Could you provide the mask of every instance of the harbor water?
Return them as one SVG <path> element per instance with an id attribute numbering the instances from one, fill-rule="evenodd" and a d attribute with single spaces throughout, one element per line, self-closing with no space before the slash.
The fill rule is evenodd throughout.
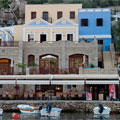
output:
<path id="1" fill-rule="evenodd" d="M 67 113 L 69 112 L 65 113 L 67 112 L 62 112 L 60 117 L 57 118 L 53 117 L 54 118 L 50 117 L 40 117 L 40 115 L 38 114 L 25 114 L 17 113 L 20 115 L 20 119 L 18 120 L 120 120 L 120 114 L 110 114 L 110 116 L 94 116 L 93 113 L 89 113 L 77 112 L 71 112 Z M 5 113 L 4 111 L 3 116 L 0 116 L 0 120 L 13 120 L 12 117 L 12 113 Z"/>

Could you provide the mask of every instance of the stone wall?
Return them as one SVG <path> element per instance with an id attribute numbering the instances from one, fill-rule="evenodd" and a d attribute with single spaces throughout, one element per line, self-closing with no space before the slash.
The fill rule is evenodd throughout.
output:
<path id="1" fill-rule="evenodd" d="M 36 101 L 31 101 L 33 100 L 26 101 L 22 100 L 24 101 L 0 101 L 0 108 L 4 109 L 2 110 L 8 110 L 6 111 L 13 110 L 18 110 L 17 105 L 22 104 L 26 104 L 35 106 L 39 106 L 40 103 L 43 103 L 43 107 L 47 107 L 46 106 L 47 103 L 51 103 L 52 105 L 52 107 L 58 107 L 63 109 L 63 111 L 81 111 L 92 112 L 93 108 L 97 106 L 99 105 L 97 104 L 104 104 L 102 105 L 107 106 L 111 108 L 112 112 L 116 112 L 120 113 L 120 102 L 118 101 L 66 101 L 62 100 L 64 101 L 58 101 L 60 100 L 56 101 L 52 100 L 53 101 L 38 101 L 40 100 Z"/>
<path id="2" fill-rule="evenodd" d="M 27 64 L 28 60 L 28 55 L 35 55 L 35 58 L 36 64 L 40 65 L 39 64 L 39 56 L 47 54 L 53 54 L 58 56 L 59 58 L 59 68 L 69 68 L 69 57 L 70 55 L 79 54 L 83 54 L 88 55 L 89 59 L 89 64 L 93 63 L 96 67 L 98 64 L 98 48 L 97 41 L 89 42 L 81 41 L 80 43 L 76 43 L 72 42 L 65 40 L 67 41 L 59 41 L 51 43 L 45 42 L 41 43 L 29 42 L 24 42 L 24 63 Z"/>
<path id="3" fill-rule="evenodd" d="M 18 47 L 0 47 L 0 58 L 6 58 L 11 60 L 12 61 L 13 59 L 14 63 L 14 72 L 16 75 L 19 71 L 18 66 L 17 68 L 16 64 L 21 63 L 23 62 L 22 58 L 23 60 L 23 43 L 21 42 L 19 42 Z"/>

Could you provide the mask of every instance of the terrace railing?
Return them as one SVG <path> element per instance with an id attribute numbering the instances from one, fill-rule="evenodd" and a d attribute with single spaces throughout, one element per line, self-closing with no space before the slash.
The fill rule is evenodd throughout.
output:
<path id="1" fill-rule="evenodd" d="M 17 41 L 9 41 L 5 42 L 7 41 L 4 41 L 0 42 L 0 47 L 18 47 L 19 46 L 19 42 Z"/>

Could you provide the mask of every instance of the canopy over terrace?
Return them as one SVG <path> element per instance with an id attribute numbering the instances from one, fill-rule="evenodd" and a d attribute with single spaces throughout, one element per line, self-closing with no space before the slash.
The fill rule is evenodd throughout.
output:
<path id="1" fill-rule="evenodd" d="M 72 75 L 14 75 L 0 76 L 0 84 L 16 84 L 16 80 L 17 82 L 17 84 L 27 84 L 38 85 L 36 84 L 43 85 L 48 85 L 50 84 L 50 80 L 51 80 L 51 84 L 56 85 L 76 85 L 93 84 L 119 84 L 119 76 L 117 74 L 107 75 L 109 74 L 104 75 L 100 75 L 94 74 L 96 75 L 91 74 L 93 75 L 88 74 L 78 75 L 74 75 L 70 74 Z"/>

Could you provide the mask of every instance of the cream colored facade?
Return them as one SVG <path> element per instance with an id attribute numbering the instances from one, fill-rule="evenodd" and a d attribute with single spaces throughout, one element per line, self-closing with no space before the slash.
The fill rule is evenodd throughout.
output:
<path id="1" fill-rule="evenodd" d="M 58 11 L 62 11 L 63 15 L 63 17 L 65 17 L 69 19 L 70 19 L 70 12 L 70 11 L 74 11 L 75 13 L 75 19 L 71 19 L 72 20 L 77 23 L 78 21 L 78 9 L 81 9 L 82 8 L 82 4 L 43 4 L 41 5 L 26 5 L 25 12 L 25 23 L 29 23 L 27 22 L 31 21 L 31 12 L 36 12 L 36 18 L 42 18 L 43 16 L 43 12 L 48 12 L 48 15 L 51 19 L 52 17 L 52 22 L 55 22 L 57 19 L 57 13 Z"/>
<path id="2" fill-rule="evenodd" d="M 22 41 L 23 39 L 23 25 L 18 25 L 14 26 L 14 41 Z"/>
<path id="3" fill-rule="evenodd" d="M 56 41 L 56 34 L 61 34 L 62 37 L 61 40 L 67 40 L 67 36 L 68 34 L 72 34 L 73 36 L 73 40 L 74 42 L 78 42 L 78 24 L 77 24 L 70 20 L 64 17 L 60 19 L 51 24 L 52 23 L 49 23 L 46 21 L 40 18 L 37 18 L 33 20 L 29 23 L 24 25 L 23 36 L 23 41 L 28 41 L 28 35 L 31 35 L 32 33 L 34 40 L 32 41 L 40 42 L 40 36 L 41 34 L 45 34 L 46 36 L 46 41 L 48 42 L 52 42 Z"/>

